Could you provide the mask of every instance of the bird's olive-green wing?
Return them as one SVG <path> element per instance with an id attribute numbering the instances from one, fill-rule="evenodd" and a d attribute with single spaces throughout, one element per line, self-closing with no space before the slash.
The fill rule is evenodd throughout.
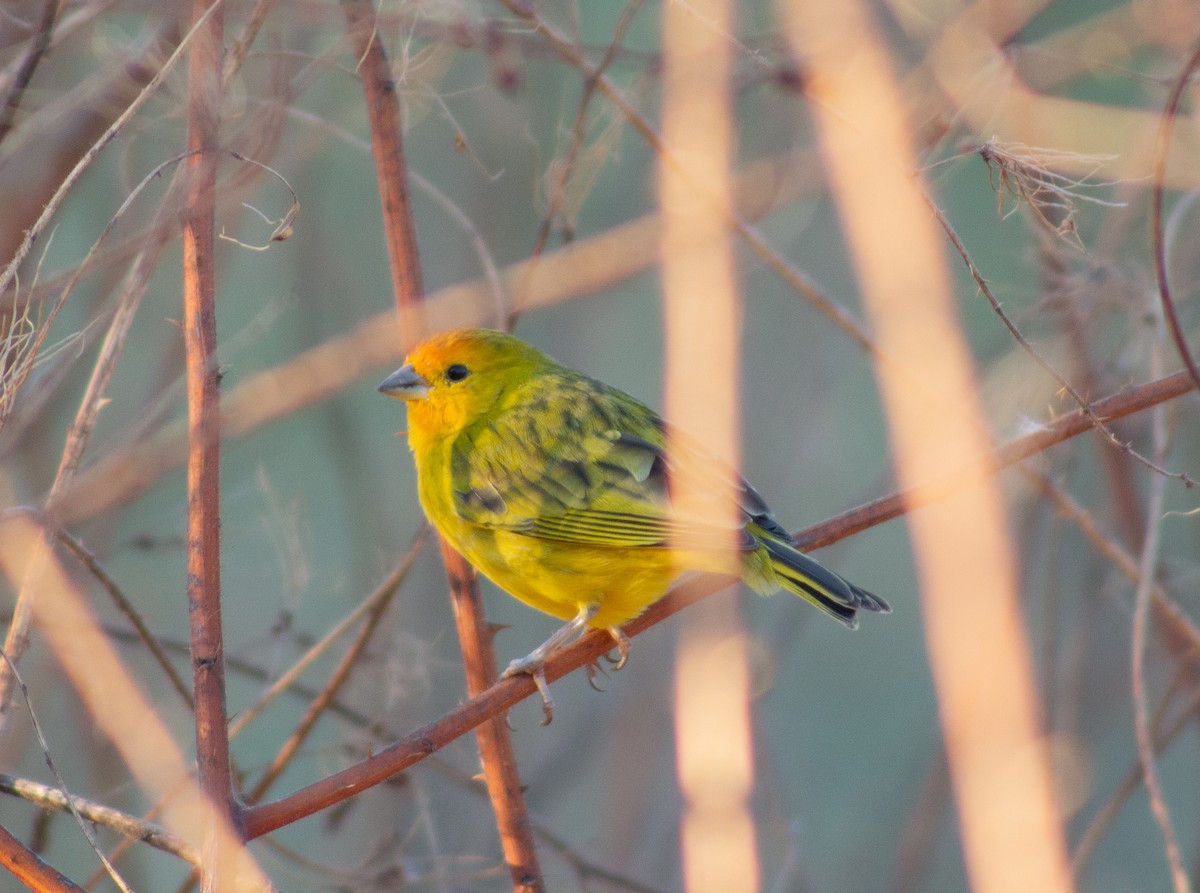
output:
<path id="1" fill-rule="evenodd" d="M 700 549 L 729 547 L 731 534 L 740 548 L 753 549 L 757 544 L 743 526 L 749 520 L 776 527 L 764 502 L 736 472 L 708 457 L 700 447 L 673 437 L 672 446 L 694 455 L 707 473 L 725 478 L 737 495 L 742 516 L 735 527 L 721 526 L 705 518 L 681 518 L 671 510 L 672 466 L 665 451 L 665 425 L 652 411 L 626 395 L 587 379 L 543 384 L 487 424 L 463 431 L 451 457 L 456 506 L 463 520 L 482 527 L 507 530 L 549 540 L 599 546 L 661 548 L 670 545 Z"/>

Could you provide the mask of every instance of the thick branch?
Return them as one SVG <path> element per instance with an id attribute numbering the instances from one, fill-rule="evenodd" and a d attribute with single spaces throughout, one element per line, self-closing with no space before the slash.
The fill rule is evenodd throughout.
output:
<path id="1" fill-rule="evenodd" d="M 219 491 L 219 375 L 216 358 L 214 223 L 219 90 L 222 46 L 222 9 L 214 9 L 194 38 L 189 62 L 188 111 L 188 168 L 187 206 L 183 234 L 184 261 L 183 286 L 189 445 L 188 466 L 187 591 L 191 638 L 199 783 L 217 810 L 236 827 L 239 813 L 232 794 L 227 733 L 220 595 Z M 204 16 L 213 0 L 194 0 L 193 15 L 197 20 Z"/>

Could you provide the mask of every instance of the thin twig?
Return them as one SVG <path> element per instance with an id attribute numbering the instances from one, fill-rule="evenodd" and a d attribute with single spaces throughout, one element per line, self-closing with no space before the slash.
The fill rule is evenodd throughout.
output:
<path id="1" fill-rule="evenodd" d="M 1121 809 L 1141 786 L 1144 775 L 1140 757 L 1135 759 L 1133 764 L 1100 811 L 1096 814 L 1080 837 L 1072 856 L 1072 873 L 1078 875 L 1090 859 L 1104 834 Z M 1157 708 L 1154 722 L 1155 736 L 1155 752 L 1161 754 L 1185 730 L 1192 726 L 1200 709 L 1200 692 L 1195 692 L 1190 702 L 1167 728 L 1163 730 L 1163 722 L 1171 696 L 1170 691 L 1162 700 Z"/>
<path id="2" fill-rule="evenodd" d="M 158 258 L 169 236 L 161 211 L 157 216 L 159 225 L 152 228 L 149 243 L 138 256 L 106 335 L 103 346 L 67 437 L 60 463 L 46 501 L 47 510 L 52 511 L 57 498 L 70 487 L 80 463 L 130 325 Z M 37 354 L 54 318 L 63 306 L 91 260 L 114 227 L 144 188 L 166 168 L 189 156 L 185 153 L 156 167 L 127 196 L 68 280 L 50 312 L 35 335 L 30 349 L 21 359 L 6 385 L 7 405 L 3 412 L 10 412 L 17 392 L 35 365 Z M 6 633 L 4 647 L 14 665 L 19 664 L 29 644 L 29 627 L 33 613 L 33 593 L 23 586 L 17 595 L 13 619 Z M 11 694 L 12 680 L 5 665 L 0 667 L 0 714 L 6 708 Z"/>
<path id="3" fill-rule="evenodd" d="M 1151 461 L 1132 448 L 1130 444 L 1117 438 L 1102 418 L 1079 392 L 1039 354 L 1004 310 L 946 217 L 927 194 L 922 192 L 923 198 L 951 242 L 995 314 L 1000 319 L 1016 342 L 1071 398 L 1087 416 L 1093 426 L 1111 445 L 1124 452 L 1157 474 L 1180 481 L 1189 488 L 1196 486 L 1196 481 L 1184 472 L 1173 472 Z"/>
<path id="4" fill-rule="evenodd" d="M 540 16 L 532 5 L 520 0 L 500 0 L 512 14 L 544 36 L 561 59 L 577 69 L 588 79 L 594 81 L 596 89 L 611 102 L 662 160 L 688 181 L 698 196 L 712 202 L 731 230 L 741 238 L 770 269 L 801 294 L 839 329 L 873 357 L 885 360 L 871 335 L 862 324 L 824 293 L 806 276 L 800 273 L 752 226 L 741 218 L 736 211 L 716 201 L 707 186 L 690 179 L 675 153 L 664 142 L 648 118 L 640 113 L 614 83 L 584 56 L 582 51 L 555 27 Z"/>
<path id="5" fill-rule="evenodd" d="M 157 90 L 191 43 L 192 39 L 204 25 L 208 15 L 221 6 L 222 0 L 215 0 L 207 13 L 197 20 L 162 66 L 136 97 L 86 152 L 63 180 L 45 205 L 41 214 L 32 226 L 26 230 L 20 245 L 9 262 L 0 274 L 0 295 L 6 291 L 35 241 L 39 238 L 70 190 L 98 155 L 116 136 Z"/>
<path id="6" fill-rule="evenodd" d="M 1130 679 L 1134 711 L 1134 725 L 1138 752 L 1151 809 L 1162 836 L 1175 893 L 1190 893 L 1191 885 L 1186 873 L 1159 776 L 1146 699 L 1144 668 L 1148 619 L 1158 560 L 1166 479 L 1156 477 L 1151 479 L 1146 511 L 1146 535 L 1139 563 L 1139 577 L 1132 620 L 1131 645 L 1132 653 Z M 1156 454 L 1160 459 L 1166 453 L 1167 439 L 1163 407 L 1156 407 L 1152 412 Z"/>
<path id="7" fill-rule="evenodd" d="M 55 536 L 79 561 L 107 592 L 117 607 L 135 629 L 138 640 L 147 647 L 173 688 L 190 711 L 194 710 L 192 694 L 157 640 L 145 624 L 140 614 L 92 553 L 77 539 L 64 529 L 56 527 Z"/>
<path id="8" fill-rule="evenodd" d="M 517 305 L 504 322 L 509 330 L 515 325 L 519 307 L 523 304 L 529 281 L 535 273 L 537 261 L 541 256 L 549 239 L 554 221 L 566 201 L 565 195 L 569 181 L 573 175 L 577 159 L 586 139 L 587 111 L 596 93 L 597 83 L 616 58 L 626 31 L 642 5 L 642 0 L 631 0 L 619 15 L 612 38 L 604 55 L 591 73 L 584 78 L 582 92 L 576 107 L 567 150 L 561 163 L 551 165 L 551 181 L 547 190 L 547 206 L 530 254 L 525 281 L 517 291 Z M 566 241 L 571 241 L 572 233 L 568 231 Z"/>
<path id="9" fill-rule="evenodd" d="M 1163 216 L 1164 186 L 1170 143 L 1183 92 L 1190 83 L 1192 73 L 1200 64 L 1200 43 L 1198 43 L 1172 86 L 1162 118 L 1156 146 L 1151 203 L 1151 243 L 1155 273 L 1163 314 L 1179 355 L 1196 384 L 1200 387 L 1200 372 L 1190 351 L 1179 321 L 1169 287 Z"/>
<path id="10" fill-rule="evenodd" d="M 1057 510 L 1077 527 L 1099 552 L 1117 568 L 1135 586 L 1140 584 L 1141 578 L 1137 558 L 1112 538 L 1101 531 L 1092 516 L 1068 494 L 1042 474 L 1033 470 L 1028 464 L 1021 464 L 1020 468 L 1027 478 L 1039 491 L 1053 502 Z M 1200 661 L 1200 630 L 1181 607 L 1171 599 L 1161 585 L 1155 583 L 1150 590 L 1151 601 L 1161 623 L 1170 630 L 1179 646 L 1174 649 L 1179 660 Z"/>
<path id="11" fill-rule="evenodd" d="M 227 90 L 231 87 L 233 79 L 240 70 L 271 8 L 274 4 L 274 0 L 257 0 L 253 9 L 247 17 L 241 31 L 233 41 L 222 70 L 223 89 Z"/>
<path id="12" fill-rule="evenodd" d="M 359 633 L 338 664 L 327 683 L 316 697 L 312 699 L 292 734 L 287 739 L 247 798 L 249 802 L 258 802 L 285 770 L 306 740 L 320 718 L 324 715 L 346 683 L 367 645 L 378 628 L 380 619 L 388 608 L 411 568 L 426 540 L 429 528 L 422 528 L 413 545 L 397 566 L 380 585 L 351 616 L 355 619 L 365 614 Z M 350 624 L 343 623 L 333 630 L 306 655 L 307 660 L 300 661 L 292 673 L 286 674 L 271 690 L 276 693 L 283 691 L 298 674 L 300 665 L 305 665 L 325 650 L 328 644 Z M 231 727 L 231 737 L 244 726 Z"/>
<path id="13" fill-rule="evenodd" d="M 89 846 L 97 856 L 111 880 L 124 893 L 133 893 L 127 883 L 99 848 L 92 828 L 84 819 L 76 805 L 75 799 L 68 791 L 64 780 L 51 754 L 49 744 L 44 735 L 30 699 L 28 690 L 17 669 L 6 653 L 0 652 L 0 658 L 6 663 L 21 692 L 29 720 L 48 768 L 58 784 L 67 810 L 71 813 Z"/>

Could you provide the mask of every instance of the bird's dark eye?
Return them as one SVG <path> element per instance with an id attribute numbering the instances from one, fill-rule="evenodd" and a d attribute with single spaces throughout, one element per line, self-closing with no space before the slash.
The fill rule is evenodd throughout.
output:
<path id="1" fill-rule="evenodd" d="M 447 380 L 451 382 L 458 382 L 464 380 L 470 373 L 468 367 L 462 364 L 453 364 L 447 368 L 445 375 Z"/>

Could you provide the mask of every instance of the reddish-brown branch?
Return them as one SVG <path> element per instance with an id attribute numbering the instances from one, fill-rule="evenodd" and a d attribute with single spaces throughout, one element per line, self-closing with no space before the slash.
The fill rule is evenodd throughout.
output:
<path id="1" fill-rule="evenodd" d="M 419 729 L 363 762 L 328 777 L 282 799 L 250 808 L 244 816 L 247 839 L 261 836 L 342 801 L 415 764 L 492 717 L 497 717 L 537 690 L 528 676 L 505 678 L 430 725 Z M 884 497 L 796 534 L 796 539 L 810 549 L 829 544 L 893 518 L 951 491 L 958 476 L 949 475 L 942 486 L 925 488 L 921 493 L 903 492 Z M 1048 423 L 1041 431 L 1015 439 L 979 461 L 997 471 L 1090 429 L 1092 423 L 1081 409 Z M 1188 392 L 1194 386 L 1188 373 L 1182 372 L 1117 394 L 1093 404 L 1091 409 L 1103 419 L 1119 418 Z M 705 575 L 676 588 L 623 629 L 631 638 L 733 582 L 731 578 Z M 604 631 L 592 631 L 575 644 L 552 655 L 545 666 L 546 678 L 550 682 L 599 659 L 612 648 L 612 638 Z"/>
<path id="2" fill-rule="evenodd" d="M 188 93 L 188 161 L 187 207 L 183 232 L 183 287 L 189 443 L 188 469 L 187 588 L 191 643 L 199 784 L 216 809 L 236 828 L 240 814 L 232 793 L 227 731 L 220 593 L 219 492 L 219 378 L 216 355 L 214 240 L 214 211 L 216 176 L 218 112 L 223 20 L 221 8 L 208 11 L 213 0 L 194 0 L 193 15 L 196 20 L 209 13 L 190 50 Z"/>
<path id="3" fill-rule="evenodd" d="M 47 893 L 83 893 L 83 889 L 43 861 L 6 830 L 0 826 L 0 865 L 7 869 L 30 890 L 43 891 Z"/>
<path id="4" fill-rule="evenodd" d="M 392 269 L 394 295 L 404 336 L 411 338 L 424 329 L 423 289 L 403 146 L 400 109 L 388 58 L 378 35 L 374 7 L 366 0 L 341 0 L 359 65 L 372 134 L 372 144 L 383 211 L 383 221 Z M 501 714 L 481 720 L 477 733 L 485 779 L 496 819 L 504 857 L 510 870 L 514 891 L 521 893 L 544 889 L 508 729 Z M 495 679 L 495 663 L 491 647 L 491 636 L 482 611 L 477 583 L 468 565 L 458 555 L 443 549 L 450 580 L 469 693 L 483 692 Z"/>
<path id="5" fill-rule="evenodd" d="M 481 723 L 475 730 L 482 758 L 484 778 L 497 819 L 503 853 L 509 868 L 514 891 L 525 893 L 543 890 L 544 886 L 536 856 L 532 831 L 524 801 L 514 752 L 504 713 L 497 713 Z M 493 632 L 485 617 L 475 572 L 465 559 L 442 540 L 441 550 L 449 581 L 460 645 L 462 649 L 468 695 L 473 698 L 491 688 L 496 683 L 495 658 L 492 644 Z"/>
<path id="6" fill-rule="evenodd" d="M 247 839 L 255 838 L 342 801 L 416 763 L 490 719 L 503 717 L 505 712 L 537 690 L 531 677 L 521 675 L 503 678 L 440 719 L 410 734 L 361 763 L 326 778 L 282 799 L 250 808 L 245 815 Z M 633 637 L 686 607 L 734 582 L 732 578 L 707 575 L 676 588 L 641 616 L 624 627 L 628 635 Z M 612 650 L 612 638 L 606 631 L 592 630 L 580 640 L 550 656 L 545 666 L 545 678 L 550 682 L 597 660 Z"/>
<path id="7" fill-rule="evenodd" d="M 381 198 L 385 235 L 391 266 L 395 300 L 402 315 L 418 313 L 424 292 L 414 224 L 411 209 L 409 185 L 403 146 L 401 117 L 394 80 L 386 52 L 379 38 L 374 7 L 368 0 L 342 0 L 342 6 L 357 59 L 368 110 L 377 179 Z M 416 324 L 420 318 L 408 317 Z"/>
<path id="8" fill-rule="evenodd" d="M 1196 387 L 1189 373 L 1185 371 L 1122 391 L 1091 404 L 1088 410 L 1080 409 L 1064 415 L 1046 424 L 1038 431 L 1010 441 L 979 461 L 993 470 L 998 470 L 1041 452 L 1058 443 L 1094 428 L 1088 413 L 1107 421 L 1130 415 L 1186 393 Z M 811 535 L 802 534 L 799 540 L 804 549 L 815 549 L 906 513 L 951 491 L 969 470 L 964 468 L 959 474 L 949 473 L 941 480 L 918 492 L 910 491 L 897 492 L 865 504 L 836 518 L 828 524 L 821 524 Z"/>

